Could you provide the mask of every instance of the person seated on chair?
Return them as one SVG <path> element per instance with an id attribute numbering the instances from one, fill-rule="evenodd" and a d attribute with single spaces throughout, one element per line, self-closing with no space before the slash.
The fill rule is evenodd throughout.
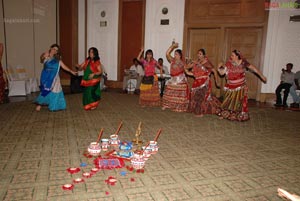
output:
<path id="1" fill-rule="evenodd" d="M 169 71 L 167 66 L 163 65 L 163 59 L 161 58 L 159 58 L 158 61 L 159 64 L 163 67 L 161 71 L 158 67 L 157 69 L 156 67 L 155 72 L 157 74 L 161 74 L 158 79 L 159 79 L 160 84 L 161 82 L 160 91 L 160 95 L 162 98 L 164 90 L 166 81 L 166 78 L 162 76 L 165 75 L 169 75 Z"/>
<path id="2" fill-rule="evenodd" d="M 287 107 L 287 100 L 290 89 L 294 82 L 294 74 L 292 71 L 293 65 L 292 63 L 288 63 L 287 65 L 286 63 L 286 69 L 282 69 L 281 77 L 280 78 L 281 82 L 280 83 L 276 89 L 276 104 L 274 104 L 274 106 L 279 107 Z M 284 88 L 284 94 L 283 101 L 281 97 L 281 92 Z"/>
<path id="3" fill-rule="evenodd" d="M 101 64 L 102 71 L 100 83 L 100 88 L 102 91 L 106 91 L 108 87 L 107 86 L 106 84 L 105 84 L 108 78 L 108 75 L 103 65 Z"/>
<path id="4" fill-rule="evenodd" d="M 293 86 L 290 89 L 290 95 L 291 95 L 293 99 L 293 103 L 289 106 L 292 108 L 299 108 L 300 97 L 297 95 L 296 90 L 300 90 L 300 84 L 299 86 L 300 80 L 300 71 L 298 71 L 295 73 Z"/>
<path id="5" fill-rule="evenodd" d="M 162 70 L 162 74 L 170 75 L 169 74 L 169 72 L 168 67 L 163 64 L 163 60 L 164 59 L 160 58 L 159 57 L 158 62 L 163 68 Z M 155 71 L 156 74 L 160 74 L 161 73 L 159 68 L 156 68 Z"/>
<path id="6" fill-rule="evenodd" d="M 137 83 L 135 89 L 135 93 L 137 93 L 138 95 L 139 92 L 141 81 L 144 75 L 144 70 L 142 66 L 141 66 L 139 62 L 135 57 L 133 60 L 133 64 L 130 68 L 129 70 L 130 72 L 128 73 L 127 74 L 128 70 L 125 70 L 125 75 L 124 74 L 123 83 L 123 92 L 127 93 L 127 86 L 128 80 L 132 79 L 136 79 L 137 81 Z"/>

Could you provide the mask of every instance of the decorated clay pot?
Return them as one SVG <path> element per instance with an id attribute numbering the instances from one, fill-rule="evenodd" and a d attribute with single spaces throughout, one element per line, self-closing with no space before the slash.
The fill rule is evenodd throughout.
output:
<path id="1" fill-rule="evenodd" d="M 131 164 L 133 168 L 137 170 L 142 169 L 144 168 L 145 164 L 145 159 L 142 153 L 134 153 L 133 157 L 131 159 Z"/>
<path id="2" fill-rule="evenodd" d="M 101 139 L 101 148 L 103 151 L 107 151 L 109 147 L 109 139 Z"/>
<path id="3" fill-rule="evenodd" d="M 96 156 L 100 154 L 101 150 L 100 144 L 96 142 L 92 142 L 92 144 L 91 142 L 88 148 L 89 155 L 90 154 L 94 156 Z"/>
<path id="4" fill-rule="evenodd" d="M 145 146 L 142 147 L 144 159 L 147 160 L 148 160 L 151 155 L 152 151 L 151 147 L 149 146 L 145 147 Z"/>
<path id="5" fill-rule="evenodd" d="M 156 154 L 158 150 L 158 148 L 157 141 L 150 141 L 150 142 L 149 146 L 152 151 L 151 154 Z"/>
<path id="6" fill-rule="evenodd" d="M 120 143 L 118 136 L 119 135 L 114 134 L 112 135 L 110 135 L 110 144 L 113 145 L 119 145 L 119 141 Z"/>

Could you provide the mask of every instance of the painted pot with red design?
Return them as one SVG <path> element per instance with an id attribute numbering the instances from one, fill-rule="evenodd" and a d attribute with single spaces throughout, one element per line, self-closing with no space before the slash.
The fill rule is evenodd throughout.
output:
<path id="1" fill-rule="evenodd" d="M 149 146 L 152 151 L 151 154 L 156 154 L 158 152 L 158 148 L 159 148 L 157 144 L 157 141 L 150 141 L 150 142 Z"/>
<path id="2" fill-rule="evenodd" d="M 118 137 L 118 135 L 114 134 L 112 135 L 110 135 L 110 144 L 113 145 L 119 145 L 120 141 Z"/>
<path id="3" fill-rule="evenodd" d="M 152 151 L 151 147 L 149 146 L 146 147 L 144 146 L 142 147 L 144 160 L 148 160 L 151 155 Z"/>
<path id="4" fill-rule="evenodd" d="M 109 147 L 109 139 L 101 139 L 101 148 L 103 151 L 107 151 Z"/>
<path id="5" fill-rule="evenodd" d="M 143 169 L 145 165 L 145 159 L 143 155 L 143 153 L 139 152 L 138 153 L 134 153 L 133 157 L 131 159 L 131 164 L 133 168 L 137 170 L 139 169 Z"/>
<path id="6" fill-rule="evenodd" d="M 97 142 L 91 142 L 88 148 L 89 155 L 90 154 L 94 156 L 96 156 L 100 154 L 101 150 L 100 144 Z"/>

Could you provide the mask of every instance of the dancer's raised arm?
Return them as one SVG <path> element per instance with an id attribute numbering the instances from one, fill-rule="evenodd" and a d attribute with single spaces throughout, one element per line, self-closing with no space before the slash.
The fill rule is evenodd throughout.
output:
<path id="1" fill-rule="evenodd" d="M 167 49 L 166 53 L 166 57 L 167 59 L 171 64 L 171 61 L 175 58 L 171 56 L 172 51 L 180 45 L 178 43 L 174 43 Z"/>
<path id="2" fill-rule="evenodd" d="M 144 51 L 144 50 L 143 46 L 140 50 L 139 55 L 138 53 L 137 60 L 140 61 L 141 61 L 141 58 Z"/>

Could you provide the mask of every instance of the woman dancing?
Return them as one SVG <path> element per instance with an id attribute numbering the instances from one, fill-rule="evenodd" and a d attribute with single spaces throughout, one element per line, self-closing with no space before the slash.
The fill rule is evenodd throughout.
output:
<path id="1" fill-rule="evenodd" d="M 63 63 L 60 59 L 60 48 L 57 44 L 53 44 L 48 52 L 46 52 L 41 55 L 41 63 L 43 63 L 44 67 L 41 73 L 40 82 L 40 93 L 35 102 L 37 104 L 36 111 L 40 111 L 43 105 L 48 105 L 48 109 L 51 111 L 55 111 L 62 110 L 66 109 L 66 103 L 62 89 L 60 81 L 59 72 L 61 66 L 65 71 L 66 71 L 74 75 L 78 74 L 73 71 Z"/>
<path id="2" fill-rule="evenodd" d="M 224 88 L 225 92 L 223 101 L 220 108 L 217 113 L 221 118 L 229 119 L 230 120 L 245 121 L 250 119 L 248 109 L 248 88 L 246 84 L 246 78 L 245 73 L 247 69 L 254 73 L 258 75 L 261 80 L 266 84 L 266 77 L 254 66 L 249 63 L 246 59 L 242 57 L 241 53 L 237 50 L 233 50 L 231 54 L 230 58 L 225 65 L 219 63 L 218 71 L 221 76 L 226 75 L 226 83 Z"/>
<path id="3" fill-rule="evenodd" d="M 97 48 L 93 47 L 90 47 L 88 51 L 88 55 L 89 55 L 84 62 L 80 65 L 76 65 L 76 67 L 80 69 L 84 69 L 84 73 L 83 78 L 80 85 L 84 87 L 83 94 L 83 105 L 85 110 L 91 110 L 96 109 L 100 102 L 101 94 L 100 86 L 101 76 L 102 72 L 100 59 L 99 54 Z"/>
<path id="4" fill-rule="evenodd" d="M 187 111 L 189 102 L 189 89 L 186 78 L 184 69 L 185 65 L 185 63 L 182 58 L 182 51 L 179 49 L 175 50 L 174 57 L 171 56 L 171 52 L 176 48 L 178 47 L 178 43 L 174 43 L 167 49 L 166 54 L 167 59 L 171 64 L 170 69 L 171 79 L 167 81 L 165 88 L 163 99 L 163 106 L 162 108 L 163 110 L 167 108 L 177 112 L 183 112 Z"/>
<path id="5" fill-rule="evenodd" d="M 143 66 L 145 75 L 144 76 L 141 83 L 140 88 L 139 104 L 143 107 L 148 106 L 160 106 L 161 104 L 158 83 L 158 78 L 156 74 L 155 73 L 155 68 L 157 67 L 161 69 L 162 68 L 158 63 L 153 57 L 153 51 L 150 49 L 147 50 L 145 54 L 145 58 L 142 58 L 143 48 L 142 48 L 137 58 Z"/>
<path id="6" fill-rule="evenodd" d="M 217 109 L 219 108 L 221 103 L 216 97 L 211 94 L 212 90 L 212 85 L 210 75 L 213 74 L 216 81 L 218 87 L 219 85 L 219 81 L 216 71 L 213 66 L 211 62 L 209 61 L 207 57 L 204 49 L 198 49 L 198 59 L 195 61 L 187 65 L 187 69 L 186 73 L 189 75 L 194 77 L 194 80 L 191 91 L 191 98 L 189 106 L 189 111 L 195 114 L 196 116 L 201 117 L 205 114 L 216 114 Z M 188 69 L 193 69 L 189 72 Z"/>

